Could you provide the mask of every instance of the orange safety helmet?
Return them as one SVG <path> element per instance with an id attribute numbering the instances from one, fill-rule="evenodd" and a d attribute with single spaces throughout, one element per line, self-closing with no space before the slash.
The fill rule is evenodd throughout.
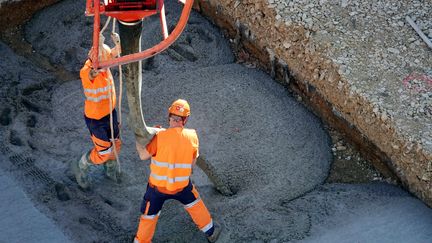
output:
<path id="1" fill-rule="evenodd" d="M 170 107 L 169 108 L 169 113 L 172 114 L 182 117 L 188 117 L 190 114 L 190 107 L 187 101 L 182 99 L 177 99 L 179 100 L 174 101 Z"/>

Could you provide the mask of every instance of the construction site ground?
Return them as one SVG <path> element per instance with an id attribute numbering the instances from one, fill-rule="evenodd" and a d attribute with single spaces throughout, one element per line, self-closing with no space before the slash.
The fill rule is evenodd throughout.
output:
<path id="1" fill-rule="evenodd" d="M 174 45 L 160 55 L 143 62 L 143 107 L 147 124 L 167 126 L 167 108 L 172 101 L 182 96 L 191 103 L 192 113 L 188 126 L 196 129 L 200 138 L 200 151 L 215 168 L 218 175 L 234 192 L 234 196 L 224 196 L 215 190 L 203 172 L 196 168 L 193 175 L 193 180 L 211 213 L 225 227 L 220 242 L 427 242 L 432 238 L 432 210 L 420 200 L 374 169 L 338 132 L 327 126 L 304 105 L 296 94 L 273 80 L 271 76 L 254 66 L 241 64 L 238 53 L 233 52 L 230 42 L 218 28 L 197 12 L 193 12 L 184 33 Z M 136 152 L 134 137 L 128 126 L 128 109 L 125 101 L 122 105 L 122 150 L 120 155 L 123 177 L 121 184 L 115 184 L 104 177 L 102 168 L 96 167 L 91 170 L 92 189 L 86 192 L 79 189 L 69 169 L 70 163 L 80 158 L 92 145 L 83 117 L 83 93 L 78 73 L 85 60 L 91 44 L 92 19 L 84 16 L 85 1 L 65 0 L 39 11 L 27 23 L 2 32 L 0 44 L 1 61 L 0 66 L 0 135 L 0 180 L 1 184 L 0 209 L 0 242 L 84 242 L 131 242 L 138 226 L 140 204 L 146 187 L 149 161 L 140 161 Z M 206 238 L 194 225 L 179 202 L 170 202 L 164 205 L 153 242 L 206 242 Z M 151 46 L 161 40 L 158 18 L 145 19 L 142 37 L 143 48 Z M 168 17 L 170 24 L 178 15 L 180 5 L 167 1 Z M 118 81 L 118 70 L 113 68 L 113 74 Z"/>
<path id="2" fill-rule="evenodd" d="M 255 0 L 197 0 L 196 8 L 225 30 L 239 53 L 239 57 L 250 67 L 257 66 L 263 67 L 271 76 L 301 96 L 303 101 L 328 124 L 334 127 L 359 148 L 362 153 L 385 175 L 393 178 L 431 207 L 432 203 L 432 174 L 431 97 L 432 91 L 430 38 L 432 23 L 430 19 L 432 9 L 429 1 L 355 1 Z M 423 34 L 416 33 L 415 29 L 421 30 Z"/>

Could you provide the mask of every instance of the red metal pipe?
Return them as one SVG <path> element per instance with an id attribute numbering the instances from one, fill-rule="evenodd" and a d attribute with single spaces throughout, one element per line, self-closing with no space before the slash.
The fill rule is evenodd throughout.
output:
<path id="1" fill-rule="evenodd" d="M 98 0 L 94 0 L 94 7 L 93 5 L 94 11 L 94 18 L 93 35 L 93 39 L 92 54 L 90 58 L 91 58 L 93 67 L 96 69 L 100 68 L 99 65 L 99 44 L 100 24 L 100 1 Z"/>
<path id="2" fill-rule="evenodd" d="M 91 6 L 92 8 L 91 4 L 91 0 L 87 0 L 86 3 L 86 10 L 85 14 L 88 16 L 93 12 Z"/>
<path id="3" fill-rule="evenodd" d="M 159 0 L 160 18 L 160 22 L 162 31 L 163 39 L 167 39 L 167 38 L 169 35 L 166 20 L 165 7 L 164 2 L 163 0 Z"/>
<path id="4" fill-rule="evenodd" d="M 151 57 L 163 51 L 176 41 L 186 26 L 193 3 L 193 0 L 186 0 L 185 6 L 183 8 L 180 18 L 176 27 L 169 36 L 158 44 L 150 48 L 138 53 L 131 54 L 117 58 L 106 61 L 100 61 L 97 66 L 94 62 L 93 65 L 96 68 L 107 68 L 122 65 L 141 60 Z M 93 40 L 93 47 L 96 42 L 98 46 L 99 36 L 98 38 L 100 20 L 99 15 L 99 11 L 95 7 L 95 22 Z M 98 21 L 97 26 L 97 30 L 96 27 L 96 21 Z M 96 39 L 95 36 L 96 32 L 97 34 Z M 97 42 L 94 41 L 97 40 Z"/>

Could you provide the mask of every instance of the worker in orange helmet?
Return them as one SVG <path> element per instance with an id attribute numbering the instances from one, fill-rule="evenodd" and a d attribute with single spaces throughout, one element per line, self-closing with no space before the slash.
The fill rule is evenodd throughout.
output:
<path id="1" fill-rule="evenodd" d="M 195 187 L 191 182 L 190 177 L 192 173 L 192 169 L 199 154 L 199 143 L 196 131 L 192 129 L 187 129 L 184 127 L 190 114 L 190 107 L 187 101 L 180 99 L 174 102 L 169 108 L 169 128 L 158 132 L 153 138 L 150 143 L 145 146 L 136 143 L 137 150 L 141 159 L 144 160 L 151 158 L 150 170 L 151 170 L 146 191 L 141 206 L 141 215 L 137 233 L 134 242 L 137 243 L 147 243 L 152 241 L 161 208 L 166 200 L 173 199 L 180 201 L 199 229 L 204 232 L 210 242 L 215 242 L 221 231 L 221 226 L 214 221 Z"/>
<path id="2" fill-rule="evenodd" d="M 119 125 L 117 119 L 117 114 L 115 109 L 116 101 L 115 89 L 112 75 L 109 69 L 105 69 L 97 70 L 93 69 L 91 58 L 92 54 L 92 49 L 89 53 L 89 57 L 80 71 L 80 76 L 85 96 L 84 111 L 84 119 L 89 130 L 94 147 L 89 151 L 83 154 L 79 161 L 72 162 L 71 167 L 79 186 L 84 189 L 88 189 L 90 185 L 88 175 L 89 167 L 93 165 L 103 165 L 105 170 L 106 176 L 116 182 L 119 182 L 120 176 L 119 166 L 114 153 L 120 153 L 121 141 L 119 137 Z M 101 41 L 99 49 L 99 60 L 103 61 L 108 60 L 116 56 L 120 53 L 120 43 L 118 35 L 114 34 L 113 39 L 117 46 L 111 49 Z M 110 111 L 112 115 L 113 129 L 115 139 L 113 144 L 111 140 Z"/>

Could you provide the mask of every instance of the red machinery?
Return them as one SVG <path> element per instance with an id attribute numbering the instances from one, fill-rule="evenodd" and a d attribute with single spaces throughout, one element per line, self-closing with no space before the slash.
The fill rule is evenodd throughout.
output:
<path id="1" fill-rule="evenodd" d="M 188 20 L 191 9 L 193 4 L 193 0 L 179 0 L 184 6 L 180 17 L 174 30 L 169 34 L 168 31 L 165 14 L 164 0 L 128 0 L 104 0 L 102 4 L 100 0 L 87 0 L 86 5 L 86 16 L 94 16 L 93 39 L 93 55 L 91 58 L 95 69 L 106 68 L 142 60 L 155 55 L 161 52 L 167 48 L 177 39 L 184 29 Z M 117 19 L 124 22 L 134 22 L 158 13 L 159 13 L 163 37 L 164 38 L 159 44 L 140 52 L 123 56 L 107 61 L 102 61 L 98 60 L 100 25 L 100 15 L 103 14 Z"/>

